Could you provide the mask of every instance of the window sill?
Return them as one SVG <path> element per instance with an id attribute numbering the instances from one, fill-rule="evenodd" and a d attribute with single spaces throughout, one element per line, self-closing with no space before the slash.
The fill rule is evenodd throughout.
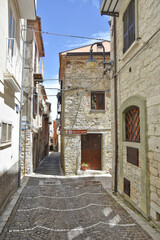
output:
<path id="1" fill-rule="evenodd" d="M 90 110 L 91 113 L 105 113 L 107 111 L 105 110 Z"/>
<path id="2" fill-rule="evenodd" d="M 138 46 L 139 42 L 140 41 L 136 40 L 134 42 L 129 48 L 123 55 L 121 60 L 124 61 L 122 60 L 126 60 L 124 59 L 128 56 L 129 52 L 130 54 L 132 50 L 137 46 Z"/>
<path id="3" fill-rule="evenodd" d="M 11 142 L 6 142 L 8 143 L 1 143 L 0 146 L 0 150 L 2 148 L 6 148 L 11 146 Z"/>
<path id="4" fill-rule="evenodd" d="M 138 142 L 131 142 L 123 141 L 123 146 L 127 146 L 131 147 L 140 148 L 140 143 Z"/>

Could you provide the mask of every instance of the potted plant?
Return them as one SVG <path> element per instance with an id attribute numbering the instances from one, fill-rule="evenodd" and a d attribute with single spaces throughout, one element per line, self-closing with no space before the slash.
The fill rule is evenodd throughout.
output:
<path id="1" fill-rule="evenodd" d="M 81 168 L 84 172 L 88 167 L 88 164 L 84 162 L 81 164 Z"/>

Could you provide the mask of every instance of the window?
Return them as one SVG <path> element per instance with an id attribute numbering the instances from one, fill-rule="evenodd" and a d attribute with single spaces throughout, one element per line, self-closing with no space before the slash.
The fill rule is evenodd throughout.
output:
<path id="1" fill-rule="evenodd" d="M 136 166 L 139 166 L 139 149 L 131 147 L 127 147 L 127 162 L 128 162 Z"/>
<path id="2" fill-rule="evenodd" d="M 37 109 L 38 99 L 38 95 L 36 91 L 34 89 L 33 94 L 33 114 L 37 114 Z"/>
<path id="3" fill-rule="evenodd" d="M 123 52 L 124 54 L 127 50 L 132 44 L 135 40 L 135 0 L 131 0 L 131 1 L 128 6 L 125 12 L 124 11 L 123 20 Z"/>
<path id="4" fill-rule="evenodd" d="M 37 47 L 35 43 L 35 52 L 34 65 L 34 72 L 37 73 Z"/>
<path id="5" fill-rule="evenodd" d="M 128 179 L 124 178 L 124 193 L 126 193 L 130 198 L 130 181 Z"/>
<path id="6" fill-rule="evenodd" d="M 9 18 L 9 31 L 8 36 L 9 34 L 8 45 L 8 50 L 11 58 L 12 56 L 13 58 L 14 46 L 15 30 L 15 20 L 12 9 L 10 7 Z"/>
<path id="7" fill-rule="evenodd" d="M 91 109 L 94 110 L 105 110 L 105 92 L 92 92 L 91 95 Z"/>
<path id="8" fill-rule="evenodd" d="M 8 123 L 2 122 L 1 121 L 0 128 L 0 144 L 2 144 L 6 143 L 11 142 L 12 132 L 12 125 Z"/>
<path id="9" fill-rule="evenodd" d="M 140 142 L 140 117 L 139 108 L 136 106 L 134 106 L 128 110 L 125 115 L 125 121 L 126 137 L 126 141 L 135 142 Z"/>

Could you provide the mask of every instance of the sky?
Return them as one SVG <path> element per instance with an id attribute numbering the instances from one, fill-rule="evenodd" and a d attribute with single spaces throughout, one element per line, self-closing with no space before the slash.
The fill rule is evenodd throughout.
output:
<path id="1" fill-rule="evenodd" d="M 37 14 L 41 19 L 42 31 L 46 32 L 62 34 L 88 37 L 99 38 L 110 40 L 110 31 L 108 22 L 110 17 L 106 16 L 101 16 L 99 12 L 100 10 L 100 5 L 99 0 L 37 0 Z M 58 36 L 53 35 L 43 34 L 43 40 L 45 52 L 45 56 L 43 59 L 45 69 L 44 80 L 44 84 L 45 88 L 59 88 L 59 80 L 48 81 L 45 79 L 58 79 L 59 69 L 59 53 L 64 51 L 83 46 L 96 42 L 96 40 L 92 40 L 75 38 Z M 52 120 L 56 119 L 57 113 L 57 100 L 56 96 L 48 97 L 48 101 L 52 104 Z M 47 95 L 56 95 L 58 91 L 53 89 L 46 89 Z"/>

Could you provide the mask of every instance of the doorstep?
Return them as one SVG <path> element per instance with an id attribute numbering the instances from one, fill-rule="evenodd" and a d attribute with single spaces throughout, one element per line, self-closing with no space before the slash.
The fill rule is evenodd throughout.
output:
<path id="1" fill-rule="evenodd" d="M 108 173 L 107 175 L 106 171 L 96 170 L 88 170 L 82 171 L 84 170 L 78 170 L 77 173 L 77 175 L 90 175 L 88 176 L 97 175 L 101 175 L 110 176 L 111 178 L 111 174 Z"/>

